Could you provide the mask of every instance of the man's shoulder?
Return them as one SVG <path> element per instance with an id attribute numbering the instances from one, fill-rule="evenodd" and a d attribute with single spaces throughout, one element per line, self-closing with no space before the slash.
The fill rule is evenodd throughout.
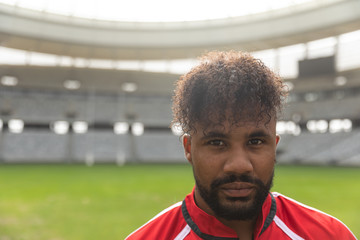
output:
<path id="1" fill-rule="evenodd" d="M 346 239 L 355 239 L 355 237 L 347 227 L 346 225 L 336 218 L 330 215 L 315 208 L 306 205 L 284 195 L 274 192 L 276 193 L 272 193 L 276 200 L 277 207 L 275 224 L 285 226 L 291 229 L 295 232 L 301 232 L 303 236 L 312 236 L 317 235 L 320 237 L 329 237 L 325 239 L 336 239 L 330 237 L 339 236 L 353 236 L 353 238 L 343 238 Z"/>
<path id="2" fill-rule="evenodd" d="M 125 240 L 146 239 L 172 239 L 173 234 L 175 237 L 186 225 L 186 223 L 182 216 L 181 207 L 181 201 L 164 210 L 158 214 L 142 226 L 129 235 Z"/>
<path id="3" fill-rule="evenodd" d="M 324 222 L 336 220 L 335 222 L 339 222 L 340 224 L 340 221 L 334 217 L 322 211 L 302 203 L 298 201 L 279 193 L 275 192 L 273 193 L 272 193 L 276 200 L 277 206 L 277 214 L 281 216 L 286 216 L 290 217 L 295 215 L 297 219 L 302 220 L 311 220 L 316 221 L 319 217 L 323 220 L 320 222 Z"/>

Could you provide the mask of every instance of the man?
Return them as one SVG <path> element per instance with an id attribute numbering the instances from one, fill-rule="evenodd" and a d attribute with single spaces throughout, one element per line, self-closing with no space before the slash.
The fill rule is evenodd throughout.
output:
<path id="1" fill-rule="evenodd" d="M 244 240 L 259 239 L 318 239 L 338 239 L 345 240 L 356 239 L 349 229 L 338 220 L 326 214 L 297 202 L 277 193 L 270 193 L 274 174 L 276 147 L 280 139 L 276 134 L 276 124 L 277 116 L 281 110 L 286 93 L 282 80 L 259 61 L 245 53 L 233 52 L 213 52 L 205 55 L 199 65 L 180 78 L 175 91 L 173 107 L 174 123 L 180 123 L 184 132 L 183 143 L 186 158 L 192 166 L 196 185 L 192 193 L 188 195 L 182 203 L 176 204 L 165 210 L 130 235 L 127 240 L 149 239 L 164 240 L 185 240 L 198 239 L 221 240 L 240 239 Z"/>

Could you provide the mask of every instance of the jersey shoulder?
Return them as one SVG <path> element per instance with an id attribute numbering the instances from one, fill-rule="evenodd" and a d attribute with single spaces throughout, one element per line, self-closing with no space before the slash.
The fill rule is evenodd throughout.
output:
<path id="1" fill-rule="evenodd" d="M 179 202 L 162 211 L 142 226 L 129 235 L 125 240 L 153 239 L 173 239 L 186 225 L 186 223 L 182 216 L 181 207 L 181 202 Z"/>
<path id="2" fill-rule="evenodd" d="M 273 193 L 276 200 L 277 207 L 276 216 L 284 223 L 294 232 L 306 239 L 338 239 L 341 235 L 341 239 L 345 239 L 350 240 L 356 239 L 350 230 L 346 225 L 336 218 L 317 209 L 311 207 L 278 193 Z"/>

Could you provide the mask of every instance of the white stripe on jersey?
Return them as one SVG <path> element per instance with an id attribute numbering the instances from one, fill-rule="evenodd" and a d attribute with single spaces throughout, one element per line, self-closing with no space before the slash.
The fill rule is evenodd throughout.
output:
<path id="1" fill-rule="evenodd" d="M 295 200 L 291 198 L 276 192 L 272 192 L 273 196 L 276 197 L 280 196 L 286 198 L 286 199 L 291 201 L 305 208 L 321 213 L 330 217 L 336 220 L 342 224 L 354 237 L 356 240 L 357 238 L 355 236 L 347 226 L 340 220 L 335 217 L 315 208 L 309 206 Z"/>
<path id="2" fill-rule="evenodd" d="M 191 229 L 189 225 L 186 225 L 184 228 L 177 236 L 174 240 L 182 240 L 190 233 Z"/>
<path id="3" fill-rule="evenodd" d="M 146 225 L 162 215 L 171 210 L 177 207 L 181 206 L 182 202 L 179 202 L 169 207 L 162 211 L 158 214 L 143 225 L 134 231 L 129 235 L 128 236 L 125 240 L 129 237 L 134 233 Z"/>
<path id="4" fill-rule="evenodd" d="M 293 240 L 305 240 L 299 236 L 287 227 L 285 223 L 277 216 L 275 216 L 274 219 L 274 221 L 279 228 Z"/>

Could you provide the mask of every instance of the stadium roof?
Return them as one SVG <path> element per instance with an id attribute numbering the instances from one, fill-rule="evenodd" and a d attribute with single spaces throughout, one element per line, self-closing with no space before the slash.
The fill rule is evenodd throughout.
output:
<path id="1" fill-rule="evenodd" d="M 165 59 L 172 59 L 191 58 L 199 55 L 208 50 L 237 49 L 249 51 L 254 51 L 285 46 L 337 35 L 360 29 L 360 0 L 339 0 L 265 1 L 261 4 L 257 1 L 247 1 L 248 5 L 234 6 L 238 1 L 222 1 L 220 6 L 216 6 L 211 0 L 199 5 L 194 4 L 202 1 L 193 1 L 189 4 L 185 1 L 171 2 L 160 3 L 159 1 L 146 1 L 141 4 L 137 1 L 128 1 L 120 7 L 118 2 L 101 1 L 93 3 L 89 1 L 79 1 L 79 5 L 73 1 L 40 1 L 32 6 L 29 1 L 16 1 L 2 0 L 4 4 L 0 4 L 0 42 L 2 46 L 30 51 L 55 54 L 73 57 L 126 60 Z M 85 14 L 86 6 L 91 7 L 97 13 Z M 159 22 L 161 13 L 174 18 L 160 18 L 170 22 Z M 104 12 L 108 18 L 117 16 L 119 19 L 104 20 Z M 125 17 L 128 12 L 127 7 L 137 11 Z M 212 17 L 201 15 L 208 12 L 216 13 Z M 146 12 L 156 18 L 151 20 L 145 17 Z M 251 7 L 250 3 L 256 3 L 257 10 Z M 218 11 L 212 11 L 212 7 L 217 7 Z M 189 19 L 182 19 L 183 16 L 189 16 Z M 270 7 L 270 3 L 279 5 Z M 111 6 L 112 12 L 107 11 Z M 129 3 L 136 3 L 134 7 Z M 140 19 L 134 16 L 143 16 Z M 147 20 L 151 22 L 138 22 Z M 160 9 L 160 13 L 154 11 Z M 34 10 L 36 5 L 38 10 Z M 135 17 L 130 19 L 130 15 Z"/>
<path id="2" fill-rule="evenodd" d="M 279 0 L 275 1 L 261 0 L 244 1 L 232 0 L 223 0 L 220 5 L 218 1 L 200 0 L 195 1 L 191 0 L 174 1 L 160 0 L 153 0 L 149 1 L 145 0 L 119 1 L 109 0 L 60 0 L 56 1 L 40 0 L 0 0 L 0 2 L 10 5 L 22 8 L 26 8 L 44 12 L 74 17 L 102 20 L 115 21 L 142 22 L 169 22 L 194 21 L 227 18 L 254 14 L 298 5 L 311 2 L 319 2 L 315 0 Z"/>

